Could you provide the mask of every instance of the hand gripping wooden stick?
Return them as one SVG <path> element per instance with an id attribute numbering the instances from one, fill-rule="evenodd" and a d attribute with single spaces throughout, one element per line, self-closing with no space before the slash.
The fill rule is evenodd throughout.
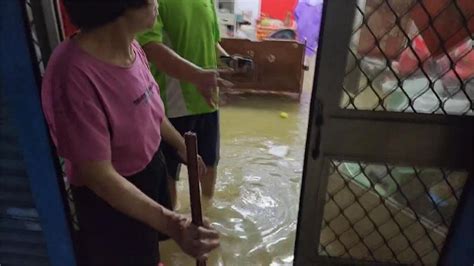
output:
<path id="1" fill-rule="evenodd" d="M 197 226 L 203 226 L 202 212 L 201 208 L 200 187 L 199 176 L 198 172 L 197 151 L 197 138 L 196 134 L 188 131 L 185 135 L 185 141 L 187 153 L 187 159 L 188 177 L 189 185 L 190 199 L 192 219 L 193 224 Z M 206 266 L 206 260 L 197 260 L 196 263 L 197 266 Z"/>

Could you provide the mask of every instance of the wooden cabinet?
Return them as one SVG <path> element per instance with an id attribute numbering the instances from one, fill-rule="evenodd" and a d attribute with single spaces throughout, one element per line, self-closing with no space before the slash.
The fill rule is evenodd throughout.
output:
<path id="1" fill-rule="evenodd" d="M 242 39 L 223 39 L 221 44 L 229 54 L 237 54 L 242 56 L 251 58 L 254 62 L 255 68 L 252 73 L 244 74 L 238 74 L 226 77 L 232 81 L 236 86 L 232 90 L 261 92 L 266 92 L 292 94 L 299 97 L 301 95 L 304 72 L 304 67 L 305 45 L 294 41 L 278 40 L 253 41 Z"/>

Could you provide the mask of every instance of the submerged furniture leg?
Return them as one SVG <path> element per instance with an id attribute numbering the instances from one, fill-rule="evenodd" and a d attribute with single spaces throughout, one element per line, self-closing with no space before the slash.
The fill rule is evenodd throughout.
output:
<path id="1" fill-rule="evenodd" d="M 201 208 L 200 189 L 199 178 L 198 174 L 197 153 L 197 138 L 196 134 L 188 131 L 185 135 L 185 140 L 187 152 L 187 158 L 188 176 L 190 196 L 191 209 L 192 219 L 193 224 L 197 226 L 203 226 L 202 212 Z M 197 260 L 196 263 L 197 266 L 206 266 L 206 260 Z"/>

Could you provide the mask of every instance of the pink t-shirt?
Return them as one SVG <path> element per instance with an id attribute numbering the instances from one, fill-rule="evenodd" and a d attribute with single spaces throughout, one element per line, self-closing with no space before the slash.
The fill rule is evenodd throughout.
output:
<path id="1" fill-rule="evenodd" d="M 66 173 L 70 182 L 76 185 L 81 185 L 81 181 L 74 175 L 74 167 L 77 163 L 93 161 L 103 161 L 110 160 L 117 171 L 124 176 L 130 176 L 144 169 L 158 150 L 161 140 L 160 126 L 164 116 L 164 108 L 159 93 L 159 89 L 150 72 L 145 54 L 137 42 L 133 42 L 132 46 L 136 56 L 134 63 L 129 67 L 121 67 L 109 64 L 99 60 L 84 51 L 72 40 L 67 40 L 58 46 L 51 57 L 42 83 L 42 100 L 43 108 L 53 141 L 57 148 L 58 154 L 66 160 Z"/>

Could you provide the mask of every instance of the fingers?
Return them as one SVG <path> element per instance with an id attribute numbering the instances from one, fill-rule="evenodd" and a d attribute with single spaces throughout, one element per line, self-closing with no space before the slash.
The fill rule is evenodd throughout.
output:
<path id="1" fill-rule="evenodd" d="M 208 254 L 212 251 L 218 247 L 219 247 L 220 243 L 218 239 L 199 239 L 197 240 L 193 240 L 192 246 L 194 247 L 195 252 L 194 256 L 199 259 L 203 259 L 207 258 Z"/>
<path id="2" fill-rule="evenodd" d="M 204 77 L 203 75 L 202 82 L 199 84 L 202 86 L 206 88 L 214 88 L 218 86 L 219 71 L 210 69 L 209 70 L 205 70 L 206 75 Z"/>
<path id="3" fill-rule="evenodd" d="M 209 219 L 207 217 L 203 217 L 203 227 L 207 228 L 212 229 L 211 227 L 211 223 Z"/>
<path id="4" fill-rule="evenodd" d="M 186 248 L 185 251 L 190 255 L 198 259 L 206 259 L 209 253 L 220 245 L 219 236 L 215 230 L 207 229 L 203 227 L 197 227 L 194 225 L 190 225 L 188 228 L 188 233 L 187 243 L 184 243 Z"/>
<path id="5" fill-rule="evenodd" d="M 228 75 L 233 74 L 236 72 L 231 68 L 220 68 L 222 69 L 218 69 L 217 72 L 220 75 Z"/>
<path id="6" fill-rule="evenodd" d="M 211 88 L 214 88 L 212 87 L 202 87 L 198 88 L 199 90 L 206 100 L 212 99 L 213 95 L 213 92 Z"/>
<path id="7" fill-rule="evenodd" d="M 200 226 L 202 227 L 198 227 L 198 235 L 200 239 L 214 240 L 218 240 L 219 239 L 219 235 L 218 232 L 212 229 L 207 228 Z"/>
<path id="8" fill-rule="evenodd" d="M 201 241 L 197 241 L 197 239 L 193 244 L 193 251 L 190 255 L 194 257 L 199 260 L 206 260 L 209 255 L 210 251 L 211 252 L 219 246 L 218 242 L 216 245 L 215 243 L 211 244 L 205 244 Z"/>
<path id="9" fill-rule="evenodd" d="M 235 85 L 231 82 L 227 80 L 222 78 L 218 78 L 218 86 L 221 87 L 227 88 L 232 87 Z"/>
<path id="10" fill-rule="evenodd" d="M 196 258 L 196 259 L 199 264 L 195 264 L 198 266 L 202 266 L 206 265 L 206 261 L 208 260 L 208 255 L 207 253 L 204 257 L 203 255 L 203 258 Z"/>
<path id="11" fill-rule="evenodd" d="M 215 101 L 214 101 L 212 93 L 207 89 L 200 89 L 201 93 L 207 104 L 212 107 L 215 107 L 216 105 Z"/>
<path id="12" fill-rule="evenodd" d="M 192 226 L 192 219 L 189 217 L 182 215 L 180 215 L 179 218 L 178 223 L 179 221 L 179 223 L 182 228 L 187 228 L 191 226 Z"/>
<path id="13" fill-rule="evenodd" d="M 210 89 L 211 88 L 214 88 L 218 86 L 219 72 L 215 71 L 214 72 L 213 78 L 212 80 L 209 84 Z"/>

